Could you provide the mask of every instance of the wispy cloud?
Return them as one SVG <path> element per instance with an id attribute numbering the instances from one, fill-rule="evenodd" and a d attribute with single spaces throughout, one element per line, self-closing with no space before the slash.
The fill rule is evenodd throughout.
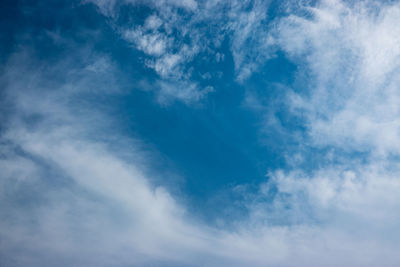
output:
<path id="1" fill-rule="evenodd" d="M 128 20 L 126 24 L 117 22 L 119 16 L 122 9 L 116 2 L 90 1 L 96 4 L 104 14 L 114 19 L 112 23 L 116 30 L 120 33 L 122 38 L 147 55 L 146 66 L 154 70 L 159 76 L 163 84 L 169 83 L 169 88 L 174 87 L 174 90 L 162 90 L 166 87 L 159 88 L 162 95 L 178 99 L 188 103 L 197 101 L 211 91 L 203 88 L 194 78 L 193 64 L 211 64 L 203 59 L 215 58 L 218 63 L 225 58 L 220 52 L 223 41 L 229 42 L 235 66 L 236 80 L 241 82 L 250 76 L 263 63 L 273 55 L 271 47 L 274 42 L 269 32 L 266 22 L 269 2 L 259 1 L 207 1 L 199 3 L 195 1 L 163 1 L 157 2 L 123 1 L 119 4 L 130 6 L 145 4 L 149 6 L 152 11 L 148 13 L 142 25 L 131 26 Z M 190 88 L 199 88 L 194 91 Z"/>

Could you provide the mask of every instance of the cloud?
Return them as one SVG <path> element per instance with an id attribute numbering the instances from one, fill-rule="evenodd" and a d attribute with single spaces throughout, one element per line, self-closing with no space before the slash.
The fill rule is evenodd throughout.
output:
<path id="1" fill-rule="evenodd" d="M 123 39 L 132 45 L 132 47 L 144 53 L 145 57 L 144 65 L 149 68 L 154 70 L 159 77 L 160 84 L 169 84 L 168 88 L 175 87 L 175 90 L 163 90 L 164 86 L 159 88 L 160 94 L 159 100 L 169 92 L 171 92 L 167 99 L 177 99 L 187 103 L 195 102 L 199 100 L 199 95 L 206 95 L 203 93 L 210 91 L 199 86 L 198 82 L 193 82 L 190 64 L 198 54 L 206 48 L 202 41 L 205 36 L 191 24 L 197 23 L 186 18 L 194 16 L 193 13 L 198 7 L 197 2 L 192 0 L 186 1 L 125 1 L 108 3 L 105 12 L 104 9 L 105 3 L 102 1 L 90 1 L 98 6 L 102 13 L 111 18 L 110 22 Z M 136 24 L 132 26 L 129 21 L 120 23 L 118 19 L 120 15 L 119 5 L 123 5 L 126 8 L 135 8 L 135 6 L 146 5 L 151 10 L 145 16 L 145 21 L 141 24 Z M 189 84 L 188 88 L 180 85 Z M 193 88 L 198 88 L 198 90 L 193 90 Z"/>
<path id="2" fill-rule="evenodd" d="M 77 102 L 83 93 L 93 95 L 104 92 L 101 87 L 93 87 L 93 83 L 100 77 L 107 80 L 112 73 L 103 71 L 105 63 L 103 56 L 91 57 L 81 65 L 71 66 L 69 60 L 76 63 L 76 57 L 48 65 L 29 52 L 23 52 L 13 56 L 6 67 L 0 82 L 7 84 L 5 91 L 8 102 L 11 106 L 8 122 L 1 122 L 4 129 L 1 136 L 1 187 L 0 235 L 2 240 L 0 252 L 2 263 L 8 266 L 41 266 L 45 265 L 78 266 L 138 266 L 151 264 L 160 265 L 205 265 L 218 266 L 222 264 L 239 265 L 248 264 L 261 265 L 265 262 L 263 249 L 271 247 L 276 252 L 268 258 L 268 262 L 275 262 L 282 258 L 281 246 L 275 244 L 274 239 L 282 236 L 280 229 L 271 229 L 269 240 L 261 239 L 247 229 L 236 232 L 215 229 L 194 220 L 186 211 L 178 196 L 173 196 L 162 186 L 151 183 L 152 179 L 144 164 L 151 164 L 151 158 L 138 147 L 136 142 L 119 135 L 117 129 L 105 113 L 93 106 L 88 109 L 84 102 Z M 115 138 L 124 145 L 115 147 Z M 111 88 L 108 94 L 121 92 Z M 77 77 L 83 70 L 86 75 Z M 246 252 L 245 257 L 238 252 Z"/>
<path id="3" fill-rule="evenodd" d="M 224 40 L 229 41 L 234 63 L 234 70 L 236 74 L 236 81 L 241 82 L 250 77 L 254 71 L 268 59 L 272 57 L 272 51 L 271 47 L 274 42 L 270 34 L 266 23 L 269 1 L 207 1 L 199 3 L 195 1 L 128 1 L 114 2 L 90 1 L 98 6 L 101 12 L 112 19 L 111 23 L 121 37 L 147 56 L 145 65 L 156 72 L 163 84 L 170 83 L 169 88 L 178 84 L 187 84 L 192 83 L 197 72 L 205 72 L 199 66 L 206 64 L 219 63 L 224 57 L 221 46 Z M 118 20 L 122 11 L 120 4 L 125 7 L 145 5 L 150 9 L 143 22 L 132 26 L 129 20 L 125 22 Z M 198 87 L 203 93 L 181 86 L 176 87 L 173 91 L 178 93 L 169 95 L 171 99 L 175 97 L 187 103 L 199 101 L 198 96 L 209 90 L 204 89 L 194 82 L 189 88 Z M 211 58 L 215 58 L 214 62 L 209 60 Z M 179 96 L 185 95 L 184 100 Z"/>
<path id="4" fill-rule="evenodd" d="M 228 24 L 228 28 L 232 31 L 231 40 L 231 51 L 234 59 L 236 72 L 237 72 L 237 80 L 242 81 L 250 77 L 253 72 L 257 71 L 260 65 L 265 62 L 273 56 L 273 51 L 272 46 L 274 41 L 269 32 L 267 21 L 267 16 L 269 5 L 269 1 L 247 1 L 243 2 L 236 2 L 232 4 L 232 8 L 229 13 L 230 22 Z"/>
<path id="5" fill-rule="evenodd" d="M 263 194 L 257 196 L 250 207 L 254 222 L 264 221 L 279 225 L 304 225 L 307 233 L 302 241 L 304 249 L 310 241 L 317 255 L 310 256 L 307 264 L 301 256 L 295 263 L 299 265 L 319 265 L 326 260 L 333 266 L 342 265 L 378 266 L 381 259 L 386 265 L 395 266 L 399 260 L 392 250 L 400 235 L 396 229 L 399 185 L 398 160 L 398 108 L 399 46 L 400 36 L 397 28 L 400 6 L 396 3 L 384 3 L 372 1 L 351 4 L 343 1 L 322 1 L 313 6 L 305 6 L 276 21 L 278 26 L 274 35 L 279 46 L 298 67 L 298 80 L 287 94 L 287 101 L 292 113 L 304 123 L 308 132 L 303 138 L 307 150 L 317 153 L 320 148 L 330 150 L 333 155 L 321 155 L 321 164 L 310 172 L 303 170 L 300 163 L 292 171 L 276 171 L 269 174 L 271 180 L 260 188 L 267 200 L 262 199 Z M 311 238 L 314 234 L 323 240 L 322 244 Z M 361 249 L 375 254 L 359 255 Z M 336 252 L 340 260 L 331 259 Z M 296 165 L 295 154 L 292 161 Z M 272 202 L 268 196 L 274 195 Z M 294 227 L 291 234 L 298 231 Z"/>
<path id="6" fill-rule="evenodd" d="M 333 154 L 344 159 L 338 163 L 326 160 L 322 166 L 308 173 L 295 165 L 292 170 L 270 171 L 268 182 L 262 183 L 255 194 L 244 189 L 236 190 L 244 199 L 241 204 L 248 210 L 248 217 L 233 221 L 220 217 L 222 227 L 214 227 L 196 220 L 185 208 L 184 198 L 170 193 L 152 179 L 151 165 L 153 158 L 140 147 L 140 140 L 133 140 L 119 133 L 117 125 L 102 109 L 83 100 L 84 96 L 121 94 L 117 68 L 107 56 L 76 49 L 71 57 L 65 57 L 50 64 L 28 50 L 14 55 L 4 67 L 0 81 L 4 86 L 4 101 L 8 107 L 7 119 L 1 121 L 0 156 L 0 255 L 1 263 L 7 266 L 133 266 L 153 265 L 165 266 L 397 266 L 400 260 L 398 252 L 399 233 L 398 228 L 399 193 L 400 187 L 397 154 L 397 90 L 398 31 L 396 27 L 399 9 L 398 4 L 348 4 L 338 1 L 324 1 L 316 6 L 305 7 L 306 17 L 294 14 L 277 21 L 276 42 L 309 78 L 298 93 L 288 93 L 291 112 L 303 118 L 309 134 L 305 138 L 314 148 L 323 146 L 352 152 L 368 151 L 366 158 L 348 158 L 348 154 Z M 173 96 L 187 101 L 198 100 L 214 89 L 208 87 L 202 88 L 191 81 L 182 65 L 198 52 L 183 44 L 176 44 L 177 53 L 170 53 L 168 46 L 177 41 L 159 30 L 164 19 L 152 14 L 140 27 L 133 29 L 132 43 L 149 56 L 147 64 L 160 75 L 160 97 Z M 261 27 L 254 10 L 244 16 L 245 22 L 231 26 L 243 33 L 242 44 L 256 42 L 250 35 L 251 29 Z M 240 67 L 260 63 L 251 56 L 243 56 Z M 195 1 L 182 2 L 191 10 L 202 8 Z M 207 2 L 208 9 L 219 2 Z M 104 1 L 101 7 L 110 8 Z"/>
<path id="7" fill-rule="evenodd" d="M 78 78 L 62 72 L 69 62 L 61 62 L 51 66 L 52 71 L 67 78 L 64 83 L 48 77 L 45 70 L 49 66 L 33 69 L 27 66 L 44 64 L 39 61 L 34 63 L 23 55 L 16 55 L 7 67 L 1 81 L 7 84 L 6 92 L 13 107 L 8 115 L 9 121 L 1 137 L 2 170 L 1 179 L 2 188 L 1 193 L 2 205 L 0 234 L 4 242 L 1 246 L 2 263 L 8 266 L 30 265 L 34 266 L 58 264 L 64 265 L 97 266 L 140 264 L 147 260 L 167 260 L 173 262 L 182 259 L 178 252 L 179 247 L 188 247 L 202 244 L 190 241 L 198 230 L 184 222 L 184 211 L 164 188 L 151 185 L 143 170 L 142 160 L 145 156 L 140 153 L 130 141 L 125 141 L 130 152 L 115 151 L 97 134 L 95 139 L 90 137 L 98 131 L 105 133 L 109 125 L 105 116 L 91 107 L 89 111 L 82 105 L 69 105 L 70 101 L 76 100 L 83 93 L 105 93 L 89 91 L 87 87 L 93 88 L 92 83 L 100 76 L 113 76 L 102 72 L 104 65 L 103 57 L 75 69 L 68 68 L 70 72 L 91 71 L 86 75 Z M 129 155 L 129 161 L 121 158 L 122 154 Z"/>
<path id="8" fill-rule="evenodd" d="M 281 46 L 291 57 L 304 67 L 303 71 L 311 77 L 305 87 L 308 93 L 292 95 L 292 104 L 293 108 L 305 113 L 306 119 L 310 125 L 310 134 L 315 143 L 323 146 L 332 145 L 351 150 L 367 151 L 372 150 L 380 154 L 397 153 L 399 144 L 399 137 L 398 133 L 399 123 L 398 94 L 400 42 L 400 31 L 395 27 L 399 22 L 400 5 L 393 3 L 379 3 L 372 1 L 366 1 L 350 5 L 340 1 L 324 1 L 316 7 L 305 7 L 311 18 L 291 15 L 279 23 L 278 34 Z"/>
<path id="9" fill-rule="evenodd" d="M 135 31 L 126 31 L 124 34 L 124 39 L 131 42 L 135 43 L 139 50 L 143 50 L 146 54 L 151 55 L 158 56 L 164 53 L 166 48 L 167 42 L 167 41 L 163 35 L 159 34 L 144 34 L 139 30 Z"/>

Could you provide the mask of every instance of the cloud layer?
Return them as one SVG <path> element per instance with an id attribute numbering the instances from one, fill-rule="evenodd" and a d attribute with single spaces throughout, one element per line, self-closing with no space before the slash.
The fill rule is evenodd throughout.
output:
<path id="1" fill-rule="evenodd" d="M 315 151 L 329 151 L 321 156 L 322 164 L 309 171 L 294 163 L 290 170 L 273 170 L 268 173 L 268 180 L 260 183 L 255 192 L 246 189 L 246 184 L 233 189 L 241 198 L 248 215 L 240 219 L 220 218 L 220 225 L 216 226 L 199 221 L 185 207 L 184 196 L 171 194 L 168 189 L 154 181 L 152 167 L 153 155 L 144 150 L 141 141 L 121 134 L 117 122 L 102 108 L 89 101 L 93 96 L 122 94 L 118 66 L 107 55 L 93 53 L 74 44 L 74 56 L 49 63 L 36 55 L 35 51 L 22 47 L 4 64 L 0 82 L 4 87 L 2 97 L 8 113 L 1 123 L 0 156 L 0 265 L 9 266 L 227 266 L 398 266 L 400 187 L 398 159 L 399 133 L 398 91 L 400 43 L 400 4 L 375 2 L 349 3 L 337 0 L 326 0 L 314 5 L 294 2 L 287 5 L 287 14 L 266 23 L 269 4 L 261 1 L 204 1 L 93 1 L 121 38 L 145 56 L 144 65 L 156 73 L 157 97 L 163 105 L 170 97 L 188 104 L 205 99 L 215 88 L 210 85 L 202 86 L 194 77 L 197 63 L 204 57 L 212 57 L 214 61 L 226 60 L 218 49 L 226 37 L 234 61 L 235 81 L 242 84 L 277 51 L 284 53 L 297 67 L 296 81 L 286 89 L 284 102 L 290 114 L 303 123 L 306 130 L 300 141 L 307 145 L 300 157 L 304 162 Z M 121 25 L 118 21 L 121 6 L 149 5 L 151 11 L 137 26 Z"/>

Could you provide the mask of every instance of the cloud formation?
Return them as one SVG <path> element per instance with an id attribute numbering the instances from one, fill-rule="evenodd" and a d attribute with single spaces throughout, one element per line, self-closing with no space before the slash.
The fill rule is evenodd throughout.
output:
<path id="1" fill-rule="evenodd" d="M 302 64 L 311 78 L 307 82 L 308 96 L 292 95 L 292 107 L 305 113 L 310 126 L 310 131 L 313 141 L 321 145 L 332 145 L 351 150 L 372 150 L 377 153 L 385 154 L 392 153 L 398 154 L 398 104 L 399 56 L 400 32 L 396 27 L 399 23 L 399 6 L 395 4 L 378 3 L 374 1 L 367 1 L 360 3 L 349 4 L 339 1 L 324 1 L 317 7 L 310 7 L 304 8 L 311 14 L 312 19 L 292 15 L 284 19 L 279 23 L 278 34 L 280 42 L 283 48 L 289 55 Z"/>
<path id="2" fill-rule="evenodd" d="M 111 22 L 123 39 L 132 44 L 134 48 L 142 52 L 146 55 L 145 65 L 155 71 L 160 79 L 160 85 L 161 102 L 167 101 L 166 97 L 183 101 L 187 103 L 198 101 L 211 92 L 210 85 L 202 86 L 192 78 L 198 74 L 199 68 L 192 69 L 195 65 L 217 63 L 223 61 L 226 56 L 220 51 L 224 41 L 229 42 L 235 66 L 238 81 L 242 81 L 250 76 L 252 72 L 256 71 L 258 66 L 271 57 L 270 44 L 272 40 L 266 30 L 269 1 L 206 1 L 199 3 L 195 1 L 127 1 L 113 2 L 92 0 L 106 16 L 112 18 Z M 143 4 L 151 9 L 145 16 L 143 23 L 132 27 L 129 23 L 119 23 L 118 19 L 124 9 L 135 8 L 140 8 Z M 208 73 L 200 73 L 201 76 Z"/>
<path id="3" fill-rule="evenodd" d="M 236 81 L 242 82 L 270 56 L 272 46 L 283 51 L 298 67 L 298 81 L 285 95 L 291 113 L 305 123 L 304 141 L 313 149 L 328 148 L 332 153 L 323 156 L 323 164 L 310 172 L 296 165 L 290 170 L 276 170 L 268 173 L 269 180 L 260 184 L 255 193 L 238 186 L 235 191 L 243 197 L 242 205 L 248 212 L 246 217 L 234 220 L 222 217 L 219 228 L 199 221 L 185 209 L 184 197 L 173 195 L 164 187 L 153 182 L 151 168 L 153 157 L 142 150 L 140 141 L 119 134 L 116 122 L 99 107 L 83 99 L 96 95 L 112 95 L 121 93 L 117 65 L 105 54 L 87 53 L 88 49 L 76 49 L 73 57 L 49 63 L 42 60 L 28 49 L 17 52 L 3 67 L 0 83 L 4 86 L 3 97 L 8 109 L 7 118 L 1 122 L 0 156 L 0 240 L 0 264 L 7 266 L 141 266 L 145 265 L 170 266 L 397 266 L 400 261 L 398 253 L 400 189 L 398 158 L 398 89 L 400 40 L 399 4 L 373 2 L 351 3 L 335 0 L 325 0 L 314 6 L 307 6 L 273 22 L 274 32 L 270 33 L 271 26 L 264 25 L 268 4 L 263 2 L 183 1 L 146 1 L 154 10 L 136 27 L 115 26 L 122 38 L 146 55 L 145 65 L 154 70 L 159 78 L 159 98 L 173 97 L 187 103 L 198 101 L 217 88 L 203 87 L 193 80 L 188 65 L 200 55 L 212 55 L 217 61 L 224 60 L 218 50 L 226 30 L 230 37 L 230 47 L 235 64 Z M 101 10 L 111 18 L 118 17 L 116 1 L 95 1 Z M 193 24 L 211 21 L 213 36 L 204 44 L 203 28 L 194 31 Z M 366 153 L 361 157 L 349 157 L 349 153 Z M 220 19 L 228 20 L 221 25 Z"/>

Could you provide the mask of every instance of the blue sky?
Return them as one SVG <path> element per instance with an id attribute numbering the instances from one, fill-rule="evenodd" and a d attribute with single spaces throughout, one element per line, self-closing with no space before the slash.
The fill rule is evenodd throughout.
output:
<path id="1" fill-rule="evenodd" d="M 400 4 L 395 1 L 357 1 L 323 0 L 319 1 L 129 0 L 22 1 L 2 1 L 0 10 L 0 108 L 0 265 L 11 266 L 398 266 L 400 191 L 399 169 L 400 128 Z"/>

